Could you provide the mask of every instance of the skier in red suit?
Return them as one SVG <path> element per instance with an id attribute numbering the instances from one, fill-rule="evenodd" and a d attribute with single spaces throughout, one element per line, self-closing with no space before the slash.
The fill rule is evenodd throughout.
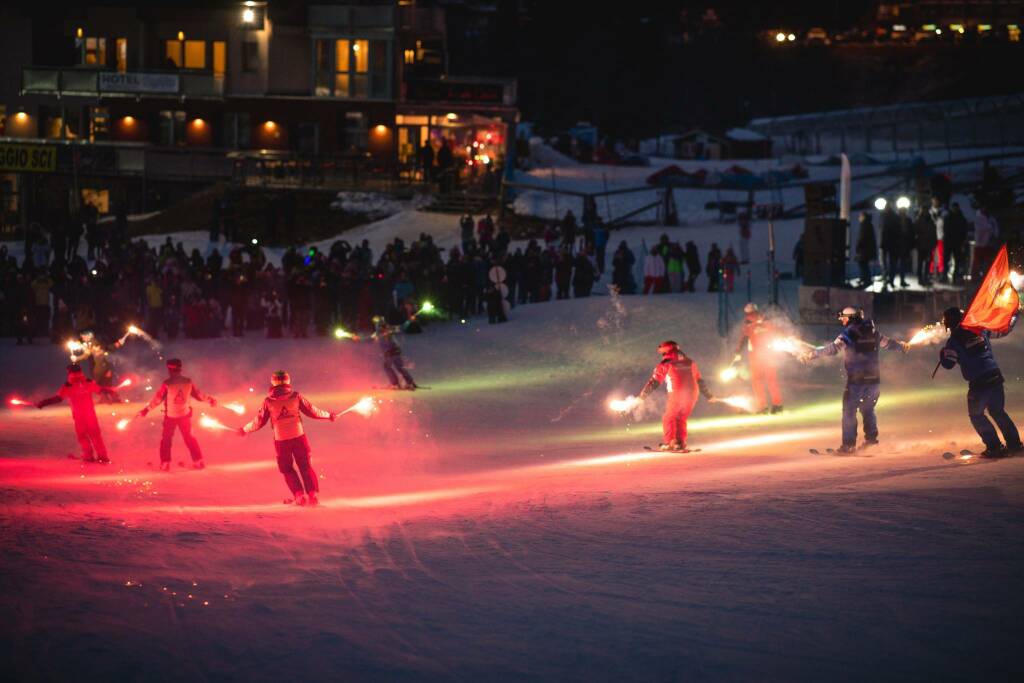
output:
<path id="1" fill-rule="evenodd" d="M 56 395 L 38 402 L 35 406 L 39 409 L 68 400 L 70 404 L 77 438 L 82 452 L 82 460 L 86 462 L 98 462 L 105 465 L 110 462 L 102 437 L 95 410 L 93 395 L 103 392 L 116 399 L 116 392 L 85 377 L 81 367 L 78 363 L 67 366 L 67 381 L 58 391 Z"/>
<path id="2" fill-rule="evenodd" d="M 661 384 L 665 384 L 668 395 L 668 399 L 663 417 L 663 441 L 659 446 L 659 450 L 672 451 L 686 451 L 687 420 L 697 401 L 698 390 L 710 401 L 713 397 L 701 377 L 697 364 L 682 352 L 675 341 L 665 341 L 659 345 L 658 352 L 662 355 L 662 359 L 639 394 L 639 398 L 643 400 Z"/>
<path id="3" fill-rule="evenodd" d="M 772 341 L 776 336 L 776 331 L 773 326 L 758 309 L 755 303 L 747 303 L 744 308 L 744 320 L 741 337 L 737 346 L 733 363 L 739 363 L 744 345 L 747 348 L 753 394 L 757 413 L 767 413 L 769 409 L 765 400 L 766 387 L 771 400 L 770 413 L 775 414 L 783 410 L 781 394 L 779 390 L 776 369 L 777 354 L 770 347 Z"/>
<path id="4" fill-rule="evenodd" d="M 298 505 L 317 505 L 318 483 L 317 476 L 311 465 L 311 449 L 302 424 L 302 414 L 314 419 L 337 420 L 338 414 L 317 408 L 307 399 L 291 388 L 289 374 L 284 371 L 275 371 L 272 376 L 269 394 L 254 419 L 237 430 L 240 436 L 257 431 L 270 421 L 273 427 L 278 466 L 293 497 L 291 501 Z"/>

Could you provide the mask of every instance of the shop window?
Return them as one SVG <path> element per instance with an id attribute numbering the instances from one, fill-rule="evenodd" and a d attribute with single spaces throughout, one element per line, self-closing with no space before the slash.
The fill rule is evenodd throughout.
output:
<path id="1" fill-rule="evenodd" d="M 81 188 L 81 197 L 83 204 L 90 204 L 96 208 L 99 214 L 104 215 L 110 213 L 110 194 L 108 189 L 103 189 Z"/>
<path id="2" fill-rule="evenodd" d="M 223 41 L 213 41 L 213 72 L 215 77 L 223 78 L 226 72 L 226 43 Z"/>
<path id="3" fill-rule="evenodd" d="M 242 71 L 248 73 L 253 73 L 259 71 L 260 65 L 259 44 L 254 40 L 247 40 L 242 43 Z"/>
<path id="4" fill-rule="evenodd" d="M 182 111 L 173 111 L 165 110 L 159 112 L 159 144 L 169 146 L 184 144 L 185 138 L 186 112 Z"/>
<path id="5" fill-rule="evenodd" d="M 165 43 L 165 68 L 181 68 L 184 63 L 183 56 L 183 45 L 182 41 L 174 40 L 167 40 Z"/>
<path id="6" fill-rule="evenodd" d="M 188 69 L 206 69 L 206 42 L 199 40 L 186 40 L 184 43 L 184 66 Z"/>
<path id="7" fill-rule="evenodd" d="M 127 71 L 127 38 L 116 38 L 116 67 L 118 71 L 123 73 Z"/>

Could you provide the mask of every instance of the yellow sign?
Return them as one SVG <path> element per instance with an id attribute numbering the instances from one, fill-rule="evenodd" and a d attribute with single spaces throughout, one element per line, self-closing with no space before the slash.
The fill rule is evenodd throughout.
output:
<path id="1" fill-rule="evenodd" d="M 31 172 L 53 172 L 56 168 L 56 147 L 51 146 L 35 145 L 0 144 L 0 171 Z"/>

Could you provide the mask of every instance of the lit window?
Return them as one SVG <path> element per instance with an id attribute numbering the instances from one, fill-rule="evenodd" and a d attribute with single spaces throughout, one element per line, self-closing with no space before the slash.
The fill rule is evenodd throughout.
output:
<path id="1" fill-rule="evenodd" d="M 213 41 L 213 72 L 215 76 L 223 77 L 226 72 L 226 43 L 223 41 Z"/>
<path id="2" fill-rule="evenodd" d="M 175 40 L 167 40 L 165 43 L 165 68 L 180 68 L 183 64 L 182 47 L 182 42 Z"/>
<path id="3" fill-rule="evenodd" d="M 106 64 L 106 38 L 86 37 L 84 41 L 83 63 L 89 65 L 99 65 L 101 66 Z"/>
<path id="4" fill-rule="evenodd" d="M 206 69 L 206 42 L 199 40 L 187 40 L 184 44 L 184 64 L 186 69 Z"/>
<path id="5" fill-rule="evenodd" d="M 116 51 L 117 71 L 124 73 L 127 69 L 127 38 L 116 38 Z"/>
<path id="6" fill-rule="evenodd" d="M 416 56 L 415 50 L 411 49 L 405 49 L 404 52 L 404 60 L 405 64 L 415 64 L 415 54 Z"/>

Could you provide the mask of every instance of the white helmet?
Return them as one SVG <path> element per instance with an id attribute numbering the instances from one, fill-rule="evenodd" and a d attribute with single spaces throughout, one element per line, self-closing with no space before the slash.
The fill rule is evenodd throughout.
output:
<path id="1" fill-rule="evenodd" d="M 852 320 L 858 320 L 863 319 L 864 311 L 860 308 L 852 306 L 847 306 L 839 313 L 837 317 L 840 318 L 846 317 Z"/>
<path id="2" fill-rule="evenodd" d="M 744 306 L 743 311 L 746 315 L 747 314 L 758 312 L 759 309 L 756 303 L 749 302 Z"/>

